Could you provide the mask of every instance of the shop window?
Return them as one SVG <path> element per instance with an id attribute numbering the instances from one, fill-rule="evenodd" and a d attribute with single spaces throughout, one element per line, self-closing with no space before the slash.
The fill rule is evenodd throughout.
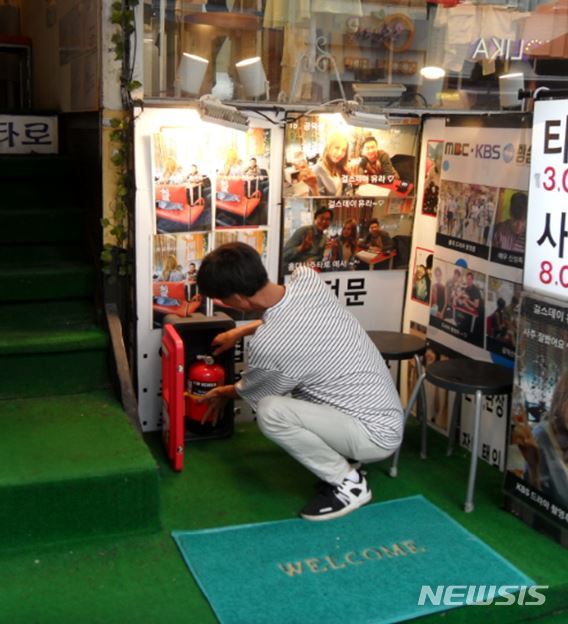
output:
<path id="1" fill-rule="evenodd" d="M 499 77 L 504 74 L 521 74 L 526 89 L 563 86 L 568 77 L 568 1 L 562 0 L 536 5 L 528 0 L 508 0 L 502 4 L 459 3 L 454 0 L 398 0 L 387 3 L 371 0 L 144 0 L 144 85 L 146 98 L 198 97 L 210 93 L 224 101 L 263 101 L 316 104 L 339 98 L 362 98 L 365 104 L 409 108 L 445 108 L 490 110 L 499 109 L 503 100 L 499 98 Z M 425 67 L 438 69 L 436 82 L 422 74 Z"/>

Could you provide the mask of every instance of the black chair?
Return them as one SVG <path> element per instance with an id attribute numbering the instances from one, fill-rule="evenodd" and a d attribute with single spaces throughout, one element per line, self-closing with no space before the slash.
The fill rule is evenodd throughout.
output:
<path id="1" fill-rule="evenodd" d="M 470 465 L 467 489 L 464 510 L 470 513 L 474 508 L 474 495 L 478 454 L 482 400 L 483 395 L 511 395 L 513 382 L 513 370 L 491 363 L 468 359 L 453 358 L 448 360 L 435 362 L 427 366 L 420 376 L 405 411 L 406 417 L 423 385 L 424 379 L 439 387 L 456 393 L 450 428 L 450 438 L 448 450 L 448 455 L 452 453 L 457 424 L 460 412 L 462 394 L 475 395 L 475 412 Z"/>
<path id="2" fill-rule="evenodd" d="M 427 455 L 427 428 L 425 392 L 423 386 L 419 387 L 418 383 L 423 375 L 422 357 L 425 353 L 427 346 L 425 340 L 417 336 L 400 332 L 388 331 L 368 331 L 369 336 L 387 363 L 391 361 L 398 361 L 415 359 L 417 374 L 417 383 L 414 388 L 407 406 L 404 411 L 404 424 L 420 390 L 419 405 L 418 413 L 421 419 L 421 458 L 425 459 Z M 389 472 L 390 477 L 396 477 L 398 473 L 398 463 L 400 451 L 400 446 L 394 456 Z"/>

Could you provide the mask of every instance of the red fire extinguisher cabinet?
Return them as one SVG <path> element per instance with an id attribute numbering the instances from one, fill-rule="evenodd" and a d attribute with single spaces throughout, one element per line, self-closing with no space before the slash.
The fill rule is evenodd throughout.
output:
<path id="1" fill-rule="evenodd" d="M 233 319 L 222 313 L 215 313 L 212 317 L 197 313 L 185 318 L 172 315 L 165 316 L 161 350 L 162 370 L 162 435 L 166 452 L 175 471 L 183 470 L 186 442 L 232 436 L 234 425 L 234 408 L 232 400 L 227 402 L 223 415 L 215 425 L 198 423 L 187 419 L 185 412 L 185 393 L 187 385 L 187 371 L 198 355 L 210 354 L 212 350 L 211 344 L 216 335 L 235 327 Z M 231 349 L 215 357 L 215 361 L 225 369 L 225 385 L 234 384 L 234 350 Z"/>

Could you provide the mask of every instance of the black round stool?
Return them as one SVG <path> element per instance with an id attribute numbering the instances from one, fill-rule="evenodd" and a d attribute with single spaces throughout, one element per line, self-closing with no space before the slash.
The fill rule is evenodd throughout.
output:
<path id="1" fill-rule="evenodd" d="M 427 432 L 426 401 L 424 387 L 418 383 L 423 373 L 423 369 L 421 357 L 425 354 L 427 345 L 425 340 L 417 336 L 401 332 L 387 331 L 369 331 L 368 334 L 374 344 L 387 362 L 414 359 L 416 364 L 417 376 L 417 382 L 414 387 L 404 413 L 404 424 L 420 390 L 419 405 L 419 413 L 421 420 L 421 458 L 426 459 Z M 394 455 L 392 464 L 388 472 L 391 477 L 396 477 L 398 473 L 398 463 L 400 451 L 400 446 Z"/>
<path id="2" fill-rule="evenodd" d="M 475 413 L 468 483 L 464 508 L 466 512 L 471 512 L 474 508 L 473 499 L 474 495 L 478 453 L 482 400 L 483 395 L 511 395 L 513 382 L 513 370 L 491 363 L 468 359 L 455 358 L 436 362 L 427 366 L 416 385 L 422 386 L 425 379 L 434 385 L 456 393 L 450 429 L 450 439 L 449 454 L 451 452 L 460 410 L 462 394 L 475 395 Z M 417 396 L 413 394 L 409 402 L 410 409 Z"/>

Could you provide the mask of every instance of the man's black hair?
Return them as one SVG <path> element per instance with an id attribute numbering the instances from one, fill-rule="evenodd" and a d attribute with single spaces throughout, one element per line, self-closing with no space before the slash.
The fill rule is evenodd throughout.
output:
<path id="1" fill-rule="evenodd" d="M 528 198 L 526 194 L 521 192 L 517 192 L 512 195 L 510 202 L 510 213 L 512 218 L 518 220 L 526 220 L 527 216 L 527 206 Z"/>
<path id="2" fill-rule="evenodd" d="M 239 294 L 250 297 L 267 284 L 268 280 L 268 275 L 259 255 L 255 249 L 248 245 L 240 242 L 225 243 L 205 256 L 201 264 L 197 277 L 197 283 L 200 293 L 208 297 L 223 299 L 235 294 Z"/>
<path id="3" fill-rule="evenodd" d="M 365 137 L 361 143 L 360 147 L 360 151 L 362 151 L 364 146 L 371 141 L 376 143 L 378 147 L 378 142 L 376 138 L 374 136 L 370 135 L 369 135 Z"/>
<path id="4" fill-rule="evenodd" d="M 314 215 L 314 219 L 318 217 L 320 215 L 324 213 L 329 212 L 331 217 L 333 216 L 333 210 L 327 207 L 323 206 L 319 208 L 318 208 L 315 213 Z"/>

